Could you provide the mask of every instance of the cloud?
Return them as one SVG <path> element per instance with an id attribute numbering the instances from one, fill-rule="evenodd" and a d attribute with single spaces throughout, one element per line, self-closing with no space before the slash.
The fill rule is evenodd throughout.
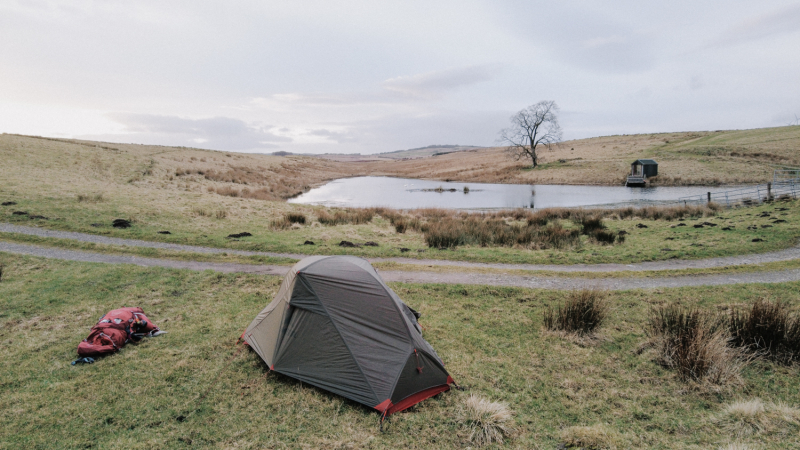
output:
<path id="1" fill-rule="evenodd" d="M 250 100 L 250 105 L 263 108 L 272 108 L 278 105 L 338 107 L 343 106 L 374 105 L 387 105 L 425 100 L 440 99 L 444 93 L 462 87 L 492 80 L 499 71 L 499 67 L 492 65 L 477 65 L 466 67 L 442 70 L 407 76 L 400 76 L 388 79 L 382 82 L 378 89 L 339 93 L 322 93 L 318 92 L 302 93 L 296 92 L 273 94 L 267 97 L 258 97 Z"/>
<path id="2" fill-rule="evenodd" d="M 205 148 L 210 148 L 226 150 L 250 150 L 262 148 L 276 148 L 275 143 L 291 142 L 291 138 L 275 134 L 270 131 L 270 127 L 259 127 L 234 118 L 218 117 L 199 119 L 191 119 L 174 116 L 126 113 L 109 113 L 108 117 L 125 126 L 124 133 L 143 142 L 168 142 L 172 145 L 199 145 Z"/>
<path id="3" fill-rule="evenodd" d="M 346 131 L 334 131 L 326 129 L 315 129 L 307 132 L 306 135 L 325 138 L 330 141 L 338 143 L 353 143 L 358 141 L 358 139 L 350 133 Z"/>
<path id="4" fill-rule="evenodd" d="M 470 85 L 492 80 L 499 70 L 496 66 L 488 65 L 478 65 L 467 67 L 443 70 L 408 76 L 402 76 L 389 79 L 383 82 L 381 86 L 390 91 L 414 97 L 437 97 L 447 91 Z"/>
<path id="5" fill-rule="evenodd" d="M 718 37 L 711 45 L 716 46 L 736 45 L 747 42 L 763 39 L 775 35 L 797 32 L 800 28 L 800 5 L 795 5 L 745 21 L 739 23 L 729 28 Z"/>
<path id="6" fill-rule="evenodd" d="M 571 37 L 567 37 L 559 43 L 554 43 L 553 49 L 558 49 L 558 57 L 575 65 L 588 69 L 611 73 L 635 72 L 649 69 L 653 64 L 654 60 L 652 40 L 647 36 L 630 30 L 624 33 L 618 31 L 598 30 L 594 33 L 588 33 Z"/>

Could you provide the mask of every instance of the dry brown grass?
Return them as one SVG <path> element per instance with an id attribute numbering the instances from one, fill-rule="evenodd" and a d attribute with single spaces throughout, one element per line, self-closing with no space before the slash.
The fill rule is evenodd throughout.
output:
<path id="1" fill-rule="evenodd" d="M 748 400 L 740 400 L 724 405 L 720 413 L 712 418 L 715 424 L 737 438 L 741 438 L 753 435 L 796 432 L 800 425 L 800 409 L 778 403 L 764 402 L 758 398 Z"/>
<path id="2" fill-rule="evenodd" d="M 755 450 L 755 447 L 753 447 L 749 445 L 744 443 L 735 442 L 725 445 L 724 445 L 718 448 L 718 450 Z"/>
<path id="3" fill-rule="evenodd" d="M 738 348 L 729 347 L 730 335 L 721 318 L 715 314 L 699 310 L 686 310 L 676 305 L 655 308 L 651 311 L 646 330 L 658 352 L 658 361 L 664 366 L 675 370 L 681 380 L 708 383 L 722 387 L 741 383 L 741 369 L 751 360 Z"/>
<path id="4" fill-rule="evenodd" d="M 163 196 L 167 193 L 189 192 L 220 195 L 235 198 L 282 201 L 330 180 L 354 174 L 352 166 L 318 158 L 297 156 L 283 157 L 253 154 L 228 154 L 221 152 L 181 147 L 170 147 L 55 139 L 2 134 L 0 138 L 0 152 L 5 166 L 3 172 L 6 182 L 15 184 L 21 189 L 28 189 L 61 195 L 70 195 L 82 202 L 112 201 L 118 195 L 137 196 Z M 36 154 L 36 162 L 24 156 Z"/>
<path id="5" fill-rule="evenodd" d="M 622 185 L 632 162 L 639 158 L 655 158 L 659 163 L 659 175 L 654 184 L 666 186 L 708 185 L 770 182 L 774 164 L 800 166 L 800 154 L 795 150 L 800 142 L 800 127 L 780 127 L 766 129 L 714 132 L 684 132 L 597 137 L 564 142 L 552 151 L 543 151 L 540 156 L 541 166 L 534 170 L 529 169 L 530 162 L 516 161 L 508 156 L 503 148 L 492 148 L 453 153 L 429 158 L 404 161 L 359 163 L 369 174 L 452 181 L 498 183 Z"/>
<path id="6" fill-rule="evenodd" d="M 355 209 L 337 210 L 331 214 L 327 211 L 321 209 L 317 214 L 319 222 L 324 225 L 331 226 L 346 224 L 365 224 L 371 222 L 375 215 L 377 210 L 374 208 L 353 208 Z"/>
<path id="7" fill-rule="evenodd" d="M 563 430 L 561 435 L 565 446 L 569 448 L 583 448 L 597 450 L 614 450 L 619 448 L 622 444 L 622 437 L 618 432 L 604 424 L 596 424 L 591 426 L 574 426 L 568 427 Z"/>
<path id="8" fill-rule="evenodd" d="M 479 447 L 495 443 L 503 444 L 505 438 L 511 436 L 513 429 L 511 422 L 513 414 L 506 403 L 494 402 L 473 394 L 464 401 L 459 413 L 459 421 L 462 427 L 468 434 L 467 440 Z"/>
<path id="9" fill-rule="evenodd" d="M 564 305 L 556 308 L 550 307 L 545 310 L 543 319 L 545 328 L 551 331 L 561 331 L 583 335 L 592 334 L 602 325 L 608 315 L 609 308 L 606 299 L 607 295 L 604 291 L 583 289 L 571 292 Z"/>
<path id="10" fill-rule="evenodd" d="M 742 348 L 758 356 L 764 356 L 770 359 L 786 364 L 791 364 L 800 359 L 800 317 L 790 315 L 789 303 L 778 301 L 772 302 L 763 298 L 755 301 L 749 310 L 741 311 L 737 309 L 732 310 L 729 323 L 729 327 L 732 337 L 732 344 Z"/>
<path id="11" fill-rule="evenodd" d="M 300 213 L 286 213 L 282 218 L 274 220 L 270 222 L 270 227 L 274 230 L 279 230 L 286 229 L 291 227 L 295 224 L 302 225 L 306 224 L 307 218 L 304 214 Z"/>
<path id="12" fill-rule="evenodd" d="M 95 203 L 100 202 L 104 200 L 102 192 L 97 194 L 77 194 L 77 201 L 80 202 Z"/>

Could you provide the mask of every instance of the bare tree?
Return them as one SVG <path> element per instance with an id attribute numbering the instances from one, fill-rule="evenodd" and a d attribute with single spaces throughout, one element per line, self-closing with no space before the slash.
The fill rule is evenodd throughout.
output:
<path id="1" fill-rule="evenodd" d="M 562 140 L 562 130 L 557 120 L 558 107 L 554 101 L 541 101 L 520 111 L 511 117 L 512 126 L 500 131 L 500 141 L 509 146 L 509 150 L 518 160 L 527 157 L 531 158 L 533 168 L 537 167 L 539 159 L 536 148 L 540 145 L 550 149 Z"/>

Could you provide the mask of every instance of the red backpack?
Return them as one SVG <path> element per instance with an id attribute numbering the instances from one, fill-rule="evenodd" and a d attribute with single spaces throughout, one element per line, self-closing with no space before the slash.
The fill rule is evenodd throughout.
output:
<path id="1" fill-rule="evenodd" d="M 77 350 L 78 354 L 83 357 L 94 357 L 116 352 L 131 340 L 137 341 L 146 336 L 153 336 L 163 333 L 147 317 L 140 307 L 126 307 L 113 310 L 102 316 L 98 322 L 91 330 L 89 336 L 80 343 Z"/>

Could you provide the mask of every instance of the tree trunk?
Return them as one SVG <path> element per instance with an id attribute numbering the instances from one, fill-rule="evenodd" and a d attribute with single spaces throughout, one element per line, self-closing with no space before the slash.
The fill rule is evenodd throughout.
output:
<path id="1" fill-rule="evenodd" d="M 532 162 L 532 168 L 534 168 L 535 169 L 538 165 L 538 158 L 535 149 L 532 148 L 529 154 L 531 156 Z"/>

